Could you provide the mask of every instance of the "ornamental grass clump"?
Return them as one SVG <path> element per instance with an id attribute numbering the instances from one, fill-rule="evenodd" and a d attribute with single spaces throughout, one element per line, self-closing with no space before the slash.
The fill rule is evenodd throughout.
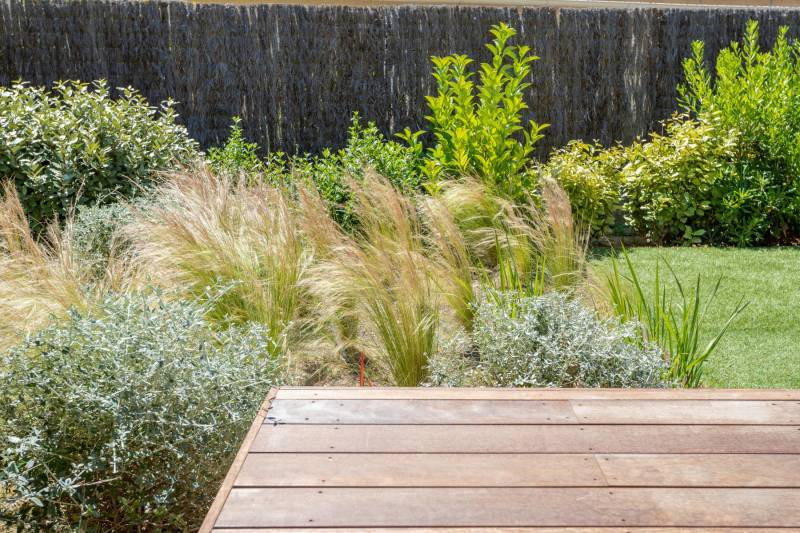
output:
<path id="1" fill-rule="evenodd" d="M 237 323 L 254 322 L 265 325 L 272 338 L 287 343 L 298 340 L 304 332 L 303 316 L 304 294 L 301 282 L 311 258 L 301 239 L 299 217 L 292 208 L 291 200 L 284 191 L 266 184 L 250 185 L 226 175 L 216 175 L 203 167 L 192 171 L 174 174 L 154 193 L 159 201 L 135 211 L 135 221 L 127 229 L 137 261 L 159 285 L 184 289 L 196 297 L 203 297 L 210 286 L 221 284 L 228 287 L 223 295 L 214 299 L 214 319 Z"/>
<path id="2" fill-rule="evenodd" d="M 425 380 L 428 359 L 436 347 L 440 309 L 429 259 L 426 255 L 421 230 L 421 221 L 414 204 L 385 180 L 376 176 L 369 176 L 363 184 L 351 182 L 354 198 L 354 211 L 360 223 L 356 236 L 345 235 L 341 229 L 333 240 L 328 233 L 334 230 L 333 226 L 308 224 L 308 231 L 326 233 L 310 237 L 313 242 L 328 242 L 330 253 L 312 268 L 308 282 L 321 303 L 320 313 L 330 321 L 343 308 L 356 315 L 368 331 L 368 353 L 375 356 L 383 375 L 391 383 L 403 386 L 417 386 Z"/>
<path id="3" fill-rule="evenodd" d="M 55 222 L 50 224 L 44 234 L 35 236 L 14 185 L 10 182 L 5 182 L 0 200 L 0 348 L 16 343 L 26 334 L 44 326 L 54 316 L 64 316 L 68 309 L 88 310 L 110 290 L 123 291 L 137 284 L 137 277 L 127 258 L 110 248 L 102 269 L 98 269 L 96 264 L 86 259 L 77 247 L 73 219 L 68 219 L 63 229 Z"/>
<path id="4" fill-rule="evenodd" d="M 472 327 L 475 305 L 478 299 L 478 295 L 475 285 L 475 268 L 471 260 L 467 244 L 453 216 L 443 203 L 433 198 L 425 197 L 420 199 L 422 217 L 426 228 L 426 242 L 430 251 L 432 273 L 437 289 L 443 297 L 459 323 L 467 331 L 471 331 Z"/>
<path id="5" fill-rule="evenodd" d="M 110 295 L 89 312 L 70 311 L 67 316 L 32 335 L 0 356 L 0 456 L 0 521 L 23 530 L 59 531 L 189 531 L 197 528 L 269 386 L 281 384 L 285 359 L 273 356 L 275 343 L 264 326 L 254 324 L 217 331 L 206 317 L 213 310 L 215 301 L 196 302 L 153 295 Z"/>

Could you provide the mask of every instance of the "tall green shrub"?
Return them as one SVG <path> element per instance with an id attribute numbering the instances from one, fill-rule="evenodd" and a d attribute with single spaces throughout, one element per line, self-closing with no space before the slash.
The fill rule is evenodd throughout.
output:
<path id="1" fill-rule="evenodd" d="M 76 202 L 93 203 L 118 193 L 128 195 L 151 183 L 157 171 L 169 168 L 176 163 L 185 163 L 195 157 L 197 147 L 185 128 L 177 124 L 173 101 L 166 101 L 158 108 L 150 106 L 144 98 L 131 88 L 122 89 L 120 98 L 112 99 L 106 81 L 97 81 L 90 85 L 78 82 L 58 82 L 51 91 L 21 83 L 0 89 L 0 177 L 13 179 L 28 216 L 39 225 L 56 215 L 64 219 Z"/>
<path id="2" fill-rule="evenodd" d="M 800 230 L 800 83 L 800 43 L 788 41 L 788 27 L 781 27 L 771 50 L 760 49 L 758 21 L 751 20 L 747 24 L 742 42 L 734 42 L 719 53 L 713 75 L 705 61 L 705 46 L 699 41 L 693 43 L 692 56 L 684 61 L 685 82 L 678 87 L 680 105 L 697 117 L 712 114 L 719 118 L 722 129 L 739 131 L 740 140 L 736 156 L 738 164 L 729 178 L 721 195 L 722 208 L 718 218 L 719 224 L 733 224 L 728 240 L 738 244 L 747 244 L 765 239 L 784 240 L 797 235 Z"/>
<path id="3" fill-rule="evenodd" d="M 735 159 L 737 144 L 737 131 L 726 131 L 714 117 L 705 116 L 699 120 L 677 117 L 665 123 L 664 135 L 654 133 L 648 142 L 635 143 L 625 150 L 625 165 L 621 168 L 626 215 L 631 226 L 650 240 L 657 243 L 672 242 L 698 243 L 705 239 L 709 230 L 716 229 L 727 176 Z"/>
<path id="4" fill-rule="evenodd" d="M 474 61 L 465 55 L 454 55 L 432 58 L 434 69 L 433 75 L 437 86 L 436 95 L 426 97 L 430 113 L 426 116 L 434 144 L 426 151 L 422 168 L 432 192 L 438 191 L 438 184 L 443 178 L 477 175 L 498 192 L 517 198 L 527 195 L 535 182 L 530 171 L 531 154 L 545 127 L 531 120 L 527 126 L 523 125 L 522 114 L 528 107 L 524 100 L 524 92 L 529 86 L 530 64 L 539 57 L 531 55 L 529 46 L 508 44 L 517 31 L 503 23 L 491 27 L 490 32 L 494 37 L 492 42 L 486 45 L 492 56 L 491 62 L 480 64 L 477 74 L 477 83 L 473 81 L 474 75 L 468 68 Z M 401 135 L 418 153 L 423 153 L 422 137 L 424 130 L 413 133 L 407 129 Z"/>

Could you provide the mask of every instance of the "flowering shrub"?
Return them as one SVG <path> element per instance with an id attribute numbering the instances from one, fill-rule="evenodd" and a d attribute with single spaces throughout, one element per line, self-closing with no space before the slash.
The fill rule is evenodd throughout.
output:
<path id="1" fill-rule="evenodd" d="M 281 380 L 282 361 L 266 357 L 272 343 L 261 327 L 233 328 L 223 332 L 213 332 L 205 318 L 210 306 L 193 302 L 169 301 L 157 296 L 110 296 L 94 313 L 81 315 L 73 311 L 66 320 L 48 327 L 4 354 L 0 360 L 0 450 L 3 458 L 0 473 L 0 513 L 11 508 L 14 514 L 4 517 L 8 523 L 48 530 L 61 528 L 100 531 L 185 530 L 196 528 L 268 388 Z"/>

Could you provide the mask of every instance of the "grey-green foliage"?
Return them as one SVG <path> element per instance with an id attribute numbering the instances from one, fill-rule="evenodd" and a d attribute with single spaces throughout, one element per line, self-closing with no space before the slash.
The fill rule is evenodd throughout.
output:
<path id="1" fill-rule="evenodd" d="M 71 233 L 74 250 L 80 259 L 91 265 L 94 269 L 101 271 L 106 267 L 109 257 L 114 253 L 121 253 L 129 246 L 129 242 L 120 231 L 123 227 L 133 221 L 134 217 L 130 207 L 123 203 L 113 203 L 105 205 L 80 206 L 72 224 Z"/>
<path id="2" fill-rule="evenodd" d="M 100 531 L 195 530 L 269 387 L 280 382 L 284 366 L 283 360 L 266 357 L 273 344 L 259 325 L 214 332 L 205 317 L 211 304 L 167 300 L 157 295 L 111 296 L 90 316 L 74 312 L 5 353 L 0 360 L 0 446 L 3 458 L 0 473 L 0 512 L 9 523 L 47 530 L 61 528 Z"/>
<path id="3" fill-rule="evenodd" d="M 452 362 L 437 364 L 437 375 L 447 374 L 441 371 L 450 367 L 467 376 L 464 384 L 510 387 L 659 387 L 668 385 L 664 378 L 667 368 L 660 350 L 654 345 L 642 344 L 633 327 L 608 320 L 602 320 L 579 302 L 561 293 L 550 293 L 540 297 L 519 297 L 512 294 L 501 295 L 483 303 L 477 309 L 473 339 L 480 357 L 472 366 Z M 459 380 L 450 376 L 448 380 L 455 383 Z"/>
<path id="4" fill-rule="evenodd" d="M 120 98 L 112 98 L 106 81 L 97 81 L 90 85 L 77 82 L 56 83 L 52 91 L 21 83 L 8 87 L 0 87 L 0 176 L 14 180 L 27 214 L 35 223 L 40 224 L 57 215 L 63 220 L 76 203 L 91 204 L 114 193 L 129 195 L 152 182 L 157 171 L 165 170 L 177 163 L 186 163 L 197 157 L 197 145 L 189 136 L 186 128 L 176 123 L 174 102 L 168 101 L 156 109 L 132 88 L 121 89 Z"/>

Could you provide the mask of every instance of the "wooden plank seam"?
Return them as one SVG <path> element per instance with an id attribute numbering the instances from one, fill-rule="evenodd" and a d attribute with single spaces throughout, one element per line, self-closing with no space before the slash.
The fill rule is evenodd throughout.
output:
<path id="1" fill-rule="evenodd" d="M 253 422 L 246 435 L 244 441 L 239 449 L 229 470 L 225 477 L 209 510 L 204 520 L 199 529 L 198 533 L 211 533 L 218 518 L 225 504 L 248 454 L 252 444 L 262 425 L 267 412 L 270 408 L 273 400 L 277 396 L 278 388 L 271 388 L 267 396 L 258 411 Z"/>

